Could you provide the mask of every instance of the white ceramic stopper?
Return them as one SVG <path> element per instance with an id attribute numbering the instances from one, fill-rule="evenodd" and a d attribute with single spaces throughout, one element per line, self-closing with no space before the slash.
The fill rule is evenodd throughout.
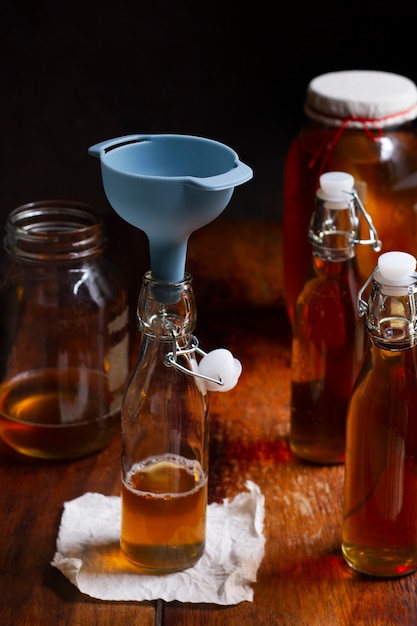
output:
<path id="1" fill-rule="evenodd" d="M 237 383 L 242 370 L 242 366 L 239 360 L 233 357 L 232 353 L 228 349 L 220 348 L 210 352 L 201 359 L 199 363 L 199 372 L 203 375 L 215 379 L 221 378 L 224 384 L 222 385 L 206 380 L 205 382 L 207 390 L 224 392 L 233 388 Z"/>
<path id="2" fill-rule="evenodd" d="M 416 258 L 412 255 L 408 253 L 397 251 L 393 251 L 391 252 L 387 252 L 379 256 L 378 261 L 378 268 L 380 276 L 382 282 L 389 284 L 408 284 L 415 271 L 416 265 Z"/>
<path id="3" fill-rule="evenodd" d="M 354 177 L 345 172 L 334 171 L 325 173 L 320 176 L 320 192 L 319 196 L 323 199 L 326 199 L 334 201 L 346 201 L 346 193 L 353 191 L 354 181 Z"/>

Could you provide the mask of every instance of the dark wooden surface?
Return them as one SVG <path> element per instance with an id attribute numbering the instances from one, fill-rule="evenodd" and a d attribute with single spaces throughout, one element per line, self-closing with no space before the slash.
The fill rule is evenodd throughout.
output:
<path id="1" fill-rule="evenodd" d="M 265 497 L 265 524 L 266 550 L 254 588 L 254 601 L 228 607 L 174 603 L 166 603 L 159 623 L 168 626 L 224 626 L 241 625 L 336 626 L 341 625 L 404 626 L 417 624 L 417 583 L 415 575 L 395 580 L 377 580 L 356 575 L 345 565 L 340 552 L 341 517 L 343 488 L 343 466 L 321 467 L 298 462 L 292 457 L 287 444 L 289 417 L 289 397 L 291 332 L 280 294 L 281 277 L 279 225 L 255 222 L 251 224 L 225 223 L 205 229 L 190 242 L 189 267 L 194 277 L 199 319 L 196 333 L 204 350 L 226 345 L 241 359 L 244 368 L 238 387 L 227 393 L 211 393 L 211 454 L 209 499 L 219 501 L 243 491 L 246 480 L 257 482 Z M 0 444 L 0 623 L 9 626 L 89 625 L 114 626 L 123 624 L 146 626 L 156 623 L 156 603 L 102 602 L 81 594 L 50 562 L 55 552 L 57 534 L 64 503 L 88 491 L 118 495 L 120 488 L 120 441 L 119 436 L 100 454 L 69 462 L 49 462 L 22 457 Z M 129 263 L 121 253 L 119 261 L 132 271 L 131 283 L 139 288 L 143 260 L 135 259 L 137 245 L 125 241 Z M 227 256 L 219 254 L 226 244 L 230 244 Z M 141 250 L 146 259 L 146 244 Z M 137 339 L 133 343 L 133 354 L 136 349 Z M 132 299 L 137 298 L 132 287 Z"/>

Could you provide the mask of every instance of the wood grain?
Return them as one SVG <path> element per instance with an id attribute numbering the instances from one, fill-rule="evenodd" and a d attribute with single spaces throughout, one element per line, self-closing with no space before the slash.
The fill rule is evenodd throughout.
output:
<path id="1" fill-rule="evenodd" d="M 247 479 L 257 483 L 265 497 L 265 524 L 266 550 L 254 588 L 254 601 L 228 607 L 195 604 L 167 603 L 159 614 L 160 624 L 167 626 L 279 626 L 409 626 L 417 624 L 417 587 L 415 575 L 395 580 L 378 580 L 356 575 L 345 565 L 340 552 L 340 540 L 344 466 L 315 466 L 295 460 L 288 448 L 291 331 L 279 292 L 282 271 L 279 259 L 279 230 L 255 223 L 208 229 L 192 242 L 189 263 L 194 278 L 199 316 L 196 333 L 204 350 L 222 346 L 229 347 L 243 363 L 243 371 L 238 387 L 227 393 L 210 394 L 211 427 L 209 499 L 219 502 L 244 490 Z M 21 457 L 0 443 L 0 567 L 0 623 L 21 626 L 75 625 L 80 626 L 150 625 L 156 622 L 156 603 L 128 603 L 102 602 L 81 594 L 60 572 L 50 566 L 64 503 L 88 491 L 118 495 L 120 487 L 120 440 L 118 435 L 106 449 L 93 456 L 69 462 L 48 462 Z M 129 242 L 120 253 L 120 261 L 126 260 L 126 250 L 132 250 L 130 284 L 146 269 L 146 246 L 139 251 Z M 233 252 L 229 259 L 216 263 L 227 240 L 233 239 Z M 204 266 L 202 250 L 216 235 L 216 245 L 206 256 L 211 268 Z M 262 266 L 268 259 L 273 265 L 267 277 L 262 272 Z M 251 242 L 249 233 L 262 229 L 262 237 Z M 246 277 L 249 273 L 255 278 L 248 291 Z M 223 269 L 209 281 L 215 267 Z M 137 336 L 132 343 L 133 353 L 138 341 Z M 224 286 L 217 293 L 216 284 Z"/>

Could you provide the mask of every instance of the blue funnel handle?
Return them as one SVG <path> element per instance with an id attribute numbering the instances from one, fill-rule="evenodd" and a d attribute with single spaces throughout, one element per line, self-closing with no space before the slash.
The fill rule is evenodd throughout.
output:
<path id="1" fill-rule="evenodd" d="M 203 189 L 217 191 L 228 189 L 246 182 L 253 177 L 253 172 L 251 168 L 245 164 L 237 160 L 237 164 L 230 170 L 221 174 L 207 177 L 206 178 L 190 177 L 186 177 L 184 184 L 185 184 Z"/>
<path id="2" fill-rule="evenodd" d="M 100 157 L 105 150 L 109 148 L 113 148 L 127 144 L 131 142 L 146 141 L 150 141 L 153 137 L 149 135 L 140 135 L 136 134 L 134 135 L 128 135 L 100 142 L 92 146 L 88 150 L 89 154 L 96 157 Z"/>

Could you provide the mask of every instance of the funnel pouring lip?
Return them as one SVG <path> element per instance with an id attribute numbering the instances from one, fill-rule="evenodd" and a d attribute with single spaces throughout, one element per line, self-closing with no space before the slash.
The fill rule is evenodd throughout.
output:
<path id="1" fill-rule="evenodd" d="M 177 148 L 179 155 L 187 149 L 187 146 L 210 146 L 217 151 L 210 155 L 212 160 L 218 159 L 220 154 L 227 155 L 231 162 L 238 162 L 239 158 L 234 149 L 227 145 L 217 140 L 196 135 L 186 134 L 173 134 L 162 133 L 145 135 L 135 134 L 123 136 L 103 141 L 92 146 L 88 150 L 89 154 L 100 158 L 101 161 L 110 162 L 116 151 L 134 146 L 153 145 L 155 150 L 159 150 L 161 155 L 166 151 L 170 154 L 175 156 L 175 148 Z M 193 155 L 199 156 L 197 151 Z"/>
<path id="2" fill-rule="evenodd" d="M 100 142 L 92 146 L 88 150 L 89 153 L 96 156 L 104 157 L 113 150 L 122 148 L 134 144 L 140 144 L 154 142 L 177 141 L 182 142 L 205 143 L 220 147 L 238 159 L 238 156 L 234 149 L 224 143 L 214 139 L 191 134 L 165 133 L 157 133 L 155 134 L 134 134 L 122 136 Z"/>
<path id="3" fill-rule="evenodd" d="M 101 168 L 112 176 L 122 177 L 132 182 L 156 184 L 183 185 L 204 191 L 227 191 L 250 180 L 253 176 L 252 169 L 240 161 L 239 157 L 235 150 L 222 142 L 209 138 L 194 135 L 161 133 L 145 135 L 127 135 L 104 141 L 90 148 L 89 153 L 100 158 Z"/>

